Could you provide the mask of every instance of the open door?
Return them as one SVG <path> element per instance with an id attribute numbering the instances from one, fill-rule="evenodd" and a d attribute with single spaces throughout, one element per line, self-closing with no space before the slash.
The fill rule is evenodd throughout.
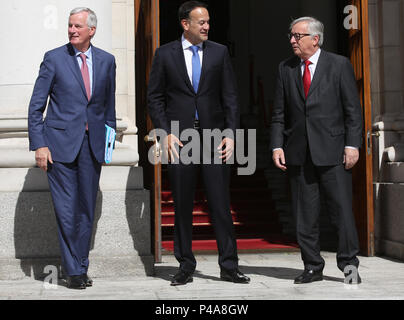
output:
<path id="1" fill-rule="evenodd" d="M 150 147 L 154 158 L 158 157 L 161 151 L 155 137 L 147 135 L 153 128 L 152 123 L 147 113 L 147 86 L 154 53 L 159 44 L 159 0 L 135 0 L 135 44 L 136 100 L 136 115 L 139 137 L 144 137 L 145 143 L 139 142 L 139 151 L 140 159 L 139 163 L 144 169 L 144 175 L 145 187 L 151 191 L 151 204 L 152 216 L 154 216 L 154 226 L 152 232 L 154 239 L 154 250 L 155 262 L 161 262 L 161 164 L 153 165 L 148 161 L 148 155 Z M 155 160 L 154 163 L 159 163 Z"/>
<path id="2" fill-rule="evenodd" d="M 357 24 L 353 23 L 351 24 L 358 27 L 349 30 L 349 47 L 350 59 L 354 69 L 362 106 L 364 125 L 363 135 L 364 141 L 360 153 L 359 163 L 354 167 L 353 174 L 353 206 L 359 238 L 361 253 L 367 256 L 374 256 L 374 215 L 373 192 L 372 159 L 372 141 L 371 136 L 372 130 L 371 107 L 370 75 L 369 56 L 368 10 L 368 0 L 349 0 L 348 4 L 353 6 L 357 9 L 351 12 L 353 20 L 357 16 Z"/>

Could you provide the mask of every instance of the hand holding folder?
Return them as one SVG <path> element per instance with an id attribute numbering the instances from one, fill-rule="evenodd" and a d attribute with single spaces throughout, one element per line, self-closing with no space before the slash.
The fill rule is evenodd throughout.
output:
<path id="1" fill-rule="evenodd" d="M 104 160 L 106 164 L 109 164 L 111 162 L 112 158 L 112 154 L 114 147 L 114 145 L 116 134 L 115 130 L 111 127 L 107 125 L 105 125 L 106 129 L 105 144 L 105 153 Z"/>

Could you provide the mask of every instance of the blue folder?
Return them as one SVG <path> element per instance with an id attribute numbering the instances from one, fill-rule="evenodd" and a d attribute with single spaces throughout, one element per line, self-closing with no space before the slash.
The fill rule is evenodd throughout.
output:
<path id="1" fill-rule="evenodd" d="M 111 162 L 112 158 L 112 154 L 114 147 L 115 140 L 116 134 L 115 130 L 111 127 L 107 125 L 105 125 L 106 129 L 105 146 L 105 154 L 104 159 L 105 163 L 109 164 Z"/>

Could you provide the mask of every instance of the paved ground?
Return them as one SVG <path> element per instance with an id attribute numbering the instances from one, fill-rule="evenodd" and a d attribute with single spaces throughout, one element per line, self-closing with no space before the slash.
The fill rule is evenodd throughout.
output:
<path id="1" fill-rule="evenodd" d="M 301 272 L 302 265 L 299 252 L 295 253 L 276 253 L 240 254 L 240 269 L 252 278 L 249 285 L 236 284 L 220 281 L 216 255 L 197 255 L 198 266 L 194 278 L 194 282 L 183 286 L 173 287 L 169 286 L 171 277 L 177 270 L 177 263 L 173 256 L 163 255 L 163 263 L 155 265 L 156 273 L 154 277 L 121 278 L 120 279 L 94 278 L 94 286 L 83 290 L 72 290 L 65 287 L 64 282 L 60 279 L 58 287 L 45 288 L 44 282 L 28 278 L 15 281 L 0 281 L 0 300 L 62 300 L 88 299 L 100 300 L 104 299 L 135 300 L 250 300 L 297 300 L 333 299 L 341 300 L 384 299 L 404 300 L 404 262 L 378 257 L 360 257 L 361 265 L 359 271 L 363 282 L 359 285 L 344 285 L 342 273 L 336 268 L 335 253 L 323 252 L 322 254 L 326 262 L 324 273 L 325 277 L 324 281 L 301 285 L 293 285 L 293 279 Z"/>

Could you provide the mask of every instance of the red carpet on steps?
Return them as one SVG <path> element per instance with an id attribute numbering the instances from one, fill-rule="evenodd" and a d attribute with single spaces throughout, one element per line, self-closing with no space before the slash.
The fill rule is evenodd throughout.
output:
<path id="1" fill-rule="evenodd" d="M 263 170 L 259 170 L 250 176 L 238 176 L 233 169 L 230 189 L 231 199 L 231 213 L 235 229 L 238 250 L 247 251 L 297 250 L 298 246 L 294 241 L 286 237 L 282 231 L 282 226 L 279 222 L 278 214 L 275 208 L 274 201 L 266 179 Z M 203 190 L 201 181 L 199 181 L 195 196 L 193 215 L 193 250 L 203 252 L 217 252 L 217 247 L 214 233 L 209 213 L 208 204 Z M 169 187 L 167 171 L 163 169 L 162 173 L 161 214 L 162 243 L 163 252 L 169 253 L 173 251 L 174 220 L 174 205 L 171 192 Z"/>
<path id="2" fill-rule="evenodd" d="M 292 251 L 298 250 L 298 245 L 285 239 L 281 240 L 277 239 L 272 241 L 267 239 L 260 239 L 237 239 L 237 245 L 238 251 L 262 251 L 266 250 L 271 251 L 273 250 Z M 207 252 L 217 252 L 217 246 L 215 240 L 193 240 L 192 245 L 194 252 L 202 251 Z M 173 252 L 173 241 L 163 241 L 162 243 L 163 251 L 169 252 Z"/>

